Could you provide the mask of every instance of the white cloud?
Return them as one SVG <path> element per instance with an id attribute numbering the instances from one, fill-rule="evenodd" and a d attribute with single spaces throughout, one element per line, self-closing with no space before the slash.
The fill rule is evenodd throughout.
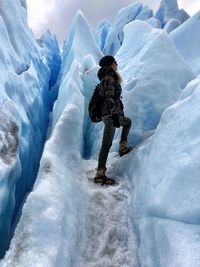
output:
<path id="1" fill-rule="evenodd" d="M 200 7 L 199 0 L 178 0 L 179 6 L 179 8 L 181 8 L 185 9 L 190 16 L 191 16 L 200 10 Z"/>
<path id="2" fill-rule="evenodd" d="M 49 5 L 45 0 L 41 0 L 39 5 L 38 7 L 38 2 L 37 2 L 34 0 L 27 0 L 28 12 L 29 21 L 29 25 L 34 29 L 38 27 L 39 28 L 41 24 L 45 23 L 46 20 L 47 22 L 47 18 L 52 11 L 54 6 L 53 4 L 54 0 L 49 1 Z"/>
<path id="3" fill-rule="evenodd" d="M 29 24 L 36 36 L 36 37 L 40 37 L 47 29 L 49 29 L 56 34 L 59 41 L 62 42 L 65 40 L 74 16 L 77 10 L 82 10 L 85 15 L 90 23 L 93 27 L 97 25 L 100 20 L 106 18 L 112 22 L 119 9 L 130 4 L 134 2 L 138 2 L 138 0 L 99 0 L 40 0 L 38 4 L 37 0 L 27 0 L 28 10 L 28 16 Z M 142 0 L 140 3 L 147 4 L 152 8 L 158 7 L 159 0 Z"/>
<path id="4" fill-rule="evenodd" d="M 29 24 L 35 33 L 36 37 L 40 37 L 47 29 L 49 29 L 56 34 L 58 39 L 60 43 L 66 39 L 71 23 L 75 14 L 79 9 L 83 11 L 88 20 L 93 27 L 97 25 L 98 22 L 104 18 L 106 18 L 112 22 L 117 13 L 121 8 L 130 4 L 134 2 L 140 2 L 146 5 L 155 10 L 159 7 L 160 0 L 105 0 L 39 0 L 41 1 L 33 0 L 27 0 Z M 184 9 L 191 15 L 198 11 L 199 7 L 198 0 L 178 0 L 179 7 Z"/>

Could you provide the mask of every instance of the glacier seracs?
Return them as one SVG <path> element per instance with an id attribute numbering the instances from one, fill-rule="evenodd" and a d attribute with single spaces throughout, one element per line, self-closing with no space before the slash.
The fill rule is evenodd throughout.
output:
<path id="1" fill-rule="evenodd" d="M 142 266 L 198 266 L 200 261 L 198 251 L 200 244 L 199 239 L 195 237 L 198 235 L 200 229 L 199 222 L 199 194 L 198 190 L 199 186 L 199 165 L 198 160 L 200 151 L 199 148 L 199 114 L 198 110 L 200 97 L 199 77 L 185 87 L 179 100 L 163 112 L 160 122 L 152 138 L 148 140 L 146 144 L 140 147 L 133 157 L 134 164 L 129 163 L 129 176 L 132 177 L 135 188 L 133 200 L 133 209 L 141 239 L 140 255 L 145 256 L 140 258 Z"/>
<path id="2" fill-rule="evenodd" d="M 105 47 L 103 50 L 104 54 L 108 54 L 115 55 L 121 46 L 123 42 L 124 35 L 123 30 L 126 25 L 135 20 L 147 21 L 150 25 L 156 28 L 165 28 L 167 32 L 169 32 L 176 28 L 179 25 L 185 22 L 190 16 L 182 9 L 178 8 L 177 0 L 161 0 L 160 6 L 155 14 L 152 9 L 138 2 L 131 4 L 128 6 L 121 9 L 118 13 L 116 17 L 113 25 L 111 25 L 110 30 L 107 35 L 105 42 Z"/>
<path id="3" fill-rule="evenodd" d="M 105 46 L 104 51 L 103 49 L 104 54 L 108 54 L 115 55 L 116 53 L 119 49 L 123 41 L 123 29 L 125 25 L 135 19 L 140 13 L 143 7 L 143 5 L 139 3 L 134 3 L 120 10 L 116 16 L 114 24 L 112 25 L 108 34 L 105 42 Z"/>
<path id="4" fill-rule="evenodd" d="M 123 91 L 124 97 L 125 110 L 134 122 L 134 127 L 132 127 L 130 135 L 133 146 L 136 145 L 147 137 L 149 132 L 155 129 L 160 120 L 160 116 L 166 107 L 174 103 L 187 83 L 194 78 L 194 75 L 177 51 L 169 37 L 164 31 L 158 29 L 154 29 L 145 22 L 139 21 L 134 21 L 125 27 L 124 33 L 125 35 L 123 44 L 116 56 L 120 67 L 120 71 L 125 82 Z"/>
<path id="5" fill-rule="evenodd" d="M 107 20 L 106 19 L 102 20 L 97 26 L 97 28 L 94 32 L 94 35 L 98 45 L 100 48 L 102 52 L 104 49 L 105 43 L 108 33 L 110 30 L 110 22 Z"/>
<path id="6" fill-rule="evenodd" d="M 180 21 L 182 23 L 184 22 L 190 17 L 185 10 L 181 9 L 178 8 L 178 5 L 177 0 L 162 0 L 160 4 L 160 6 L 155 15 L 156 18 L 159 19 L 162 24 L 163 28 L 167 22 L 171 19 L 176 19 Z"/>
<path id="7" fill-rule="evenodd" d="M 32 189 L 45 138 L 47 126 L 49 126 L 49 132 L 41 159 L 38 175 L 33 190 L 26 200 L 9 249 L 0 264 L 1 267 L 45 266 L 80 266 L 95 267 L 99 264 L 115 266 L 182 267 L 199 267 L 199 232 L 199 154 L 200 131 L 199 122 L 200 81 L 198 64 L 199 52 L 197 48 L 199 41 L 198 32 L 199 12 L 189 20 L 187 14 L 178 10 L 176 1 L 161 1 L 160 16 L 147 18 L 151 12 L 138 3 L 134 17 L 147 10 L 145 21 L 132 21 L 133 17 L 127 17 L 130 11 L 128 7 L 118 14 L 116 21 L 121 22 L 110 27 L 110 33 L 104 33 L 101 37 L 114 36 L 113 45 L 123 80 L 123 98 L 126 114 L 132 118 L 133 124 L 129 141 L 136 146 L 133 153 L 119 159 L 117 154 L 119 138 L 119 130 L 116 134 L 108 161 L 108 174 L 115 177 L 120 184 L 113 188 L 97 188 L 88 179 L 93 177 L 103 129 L 102 123 L 94 125 L 89 121 L 87 111 L 88 102 L 97 81 L 98 61 L 103 54 L 95 39 L 91 28 L 81 11 L 76 15 L 64 47 L 62 64 L 60 73 L 60 55 L 55 38 L 49 31 L 37 43 L 27 26 L 25 9 L 20 8 L 26 3 L 20 0 L 7 2 L 2 0 L 0 7 L 0 32 L 5 48 L 0 50 L 2 76 L 0 81 L 1 87 L 0 107 L 0 194 L 1 202 L 0 225 L 0 240 L 5 240 L 6 244 L 1 243 L 1 250 L 7 246 L 14 209 L 19 206 L 26 192 Z M 11 19 L 13 12 L 17 13 L 17 20 L 13 26 Z M 54 85 L 52 90 L 57 92 L 53 98 L 49 85 Z M 105 42 L 104 48 L 111 49 L 110 42 Z M 51 108 L 50 126 L 48 122 Z M 85 251 L 85 246 L 91 249 Z M 189 35 L 189 42 L 185 41 Z"/>
<path id="8" fill-rule="evenodd" d="M 70 95 L 71 90 L 73 90 L 73 78 L 75 81 L 79 79 L 79 75 L 75 76 L 75 75 L 68 74 L 72 70 L 71 66 L 77 65 L 77 73 L 79 73 L 78 69 L 83 61 L 85 68 L 84 72 L 86 72 L 88 67 L 90 69 L 93 64 L 97 63 L 102 56 L 103 55 L 97 44 L 93 35 L 92 30 L 87 20 L 82 12 L 78 11 L 72 23 L 70 32 L 68 37 L 64 44 L 63 53 L 63 59 L 60 74 L 58 81 L 60 88 L 58 95 L 58 101 L 56 101 L 54 109 L 59 109 L 60 111 L 53 112 L 52 127 L 54 127 L 57 121 L 59 116 L 60 116 L 68 98 L 66 94 Z M 69 87 L 66 91 L 66 84 Z M 66 97 L 61 97 L 63 93 Z M 58 104 L 59 98 L 61 103 Z M 91 63 L 91 66 L 87 63 Z"/>
<path id="9" fill-rule="evenodd" d="M 200 74 L 200 52 L 199 48 L 200 44 L 200 12 L 199 10 L 194 16 L 189 19 L 183 24 L 172 32 L 170 33 L 170 37 L 171 37 L 175 45 L 185 60 L 196 75 Z"/>
<path id="10" fill-rule="evenodd" d="M 82 164 L 83 142 L 83 125 L 86 118 L 83 82 L 83 76 L 90 72 L 92 69 L 96 69 L 96 62 L 101 58 L 102 54 L 96 43 L 89 25 L 82 13 L 78 12 L 72 24 L 72 32 L 65 44 L 64 49 L 64 56 L 65 60 L 62 65 L 58 83 L 60 86 L 57 99 L 53 108 L 53 113 L 51 117 L 51 124 L 48 141 L 46 142 L 40 165 L 38 176 L 32 192 L 29 196 L 24 206 L 21 219 L 17 226 L 15 234 L 17 236 L 12 241 L 10 250 L 8 251 L 2 264 L 2 266 L 9 264 L 19 266 L 71 266 L 76 257 L 76 251 L 81 222 L 88 205 L 88 197 L 81 179 L 88 180 Z M 89 46 L 85 41 L 79 51 L 77 49 L 82 41 L 83 32 L 85 39 L 89 41 Z M 27 221 L 31 221 L 29 227 L 25 227 Z M 19 244 L 23 244 L 21 251 L 18 250 Z M 51 233 L 48 234 L 49 229 Z"/>
<path id="11" fill-rule="evenodd" d="M 99 59 L 102 55 L 103 55 L 99 48 L 93 35 L 92 30 L 87 20 L 84 15 L 81 11 L 78 11 L 75 16 L 72 23 L 70 30 L 70 32 L 64 44 L 63 53 L 63 58 L 61 74 L 64 78 L 66 76 L 65 75 L 68 71 L 71 65 L 74 60 L 80 61 L 86 56 L 91 54 L 92 53 L 94 58 L 97 63 Z M 81 40 L 81 44 L 80 46 L 80 42 Z"/>
<path id="12" fill-rule="evenodd" d="M 144 6 L 140 12 L 135 18 L 135 20 L 143 20 L 141 21 L 147 20 L 152 17 L 153 17 L 153 10 L 148 7 L 149 6 Z"/>
<path id="13" fill-rule="evenodd" d="M 152 17 L 147 20 L 146 21 L 147 23 L 151 25 L 151 26 L 155 28 L 160 28 L 158 29 L 162 28 L 161 23 L 159 20 L 153 17 Z"/>
<path id="14" fill-rule="evenodd" d="M 0 107 L 0 126 L 1 146 L 0 159 L 1 179 L 0 200 L 1 204 L 0 213 L 0 255 L 2 257 L 9 243 L 12 232 L 12 228 L 20 206 L 26 195 L 32 188 L 39 165 L 39 160 L 42 152 L 45 135 L 48 124 L 49 105 L 49 90 L 50 68 L 44 61 L 37 43 L 31 31 L 28 27 L 24 1 L 6 1 L 2 0 L 0 6 L 0 20 L 1 46 L 0 50 L 1 66 L 1 76 L 0 81 L 1 85 L 0 96 L 1 94 Z"/>
<path id="15" fill-rule="evenodd" d="M 163 29 L 166 30 L 166 31 L 168 34 L 181 25 L 180 21 L 176 19 L 170 19 L 166 24 Z"/>

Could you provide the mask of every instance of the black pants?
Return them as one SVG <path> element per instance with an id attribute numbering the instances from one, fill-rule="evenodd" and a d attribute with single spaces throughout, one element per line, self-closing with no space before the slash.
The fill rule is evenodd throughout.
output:
<path id="1" fill-rule="evenodd" d="M 104 128 L 104 130 L 102 144 L 100 151 L 98 163 L 98 169 L 106 166 L 106 163 L 109 151 L 112 145 L 112 142 L 114 137 L 115 131 L 116 128 L 113 126 L 113 122 L 111 117 L 109 116 L 103 118 Z M 123 127 L 121 135 L 121 139 L 120 142 L 123 141 L 127 141 L 127 139 L 131 125 L 131 119 L 127 118 L 129 117 L 124 117 L 120 116 L 119 120 L 120 126 L 124 126 Z"/>

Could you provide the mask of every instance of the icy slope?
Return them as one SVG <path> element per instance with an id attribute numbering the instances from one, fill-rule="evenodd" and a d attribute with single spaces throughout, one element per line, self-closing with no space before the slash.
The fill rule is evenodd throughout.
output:
<path id="1" fill-rule="evenodd" d="M 200 231 L 199 218 L 200 207 L 199 202 L 199 176 L 200 134 L 199 121 L 200 81 L 198 77 L 197 79 L 188 84 L 184 90 L 180 99 L 163 113 L 161 120 L 153 136 L 147 143 L 140 147 L 129 161 L 128 170 L 128 174 L 134 184 L 135 188 L 133 203 L 133 210 L 140 235 L 140 258 L 141 266 L 155 267 L 160 266 L 164 267 L 173 266 L 191 266 L 198 267 L 200 262 L 199 251 L 200 247 L 199 232 Z"/>
<path id="2" fill-rule="evenodd" d="M 0 238 L 0 257 L 3 255 L 9 241 L 11 233 L 11 228 L 15 219 L 18 210 L 27 192 L 31 190 L 36 175 L 45 137 L 46 129 L 48 124 L 49 102 L 50 104 L 49 91 L 50 70 L 43 53 L 51 48 L 40 48 L 34 38 L 27 24 L 27 19 L 24 1 L 6 1 L 2 0 L 0 6 L 0 27 L 1 41 L 0 54 L 1 62 L 0 67 L 1 75 L 0 82 L 1 86 L 0 93 L 0 138 L 1 142 L 0 149 Z M 56 58 L 61 57 L 55 49 Z M 55 43 L 54 39 L 51 43 Z"/>

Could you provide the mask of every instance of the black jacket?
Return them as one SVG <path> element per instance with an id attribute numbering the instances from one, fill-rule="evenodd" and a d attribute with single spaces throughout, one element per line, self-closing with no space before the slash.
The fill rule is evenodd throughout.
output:
<path id="1" fill-rule="evenodd" d="M 100 81 L 99 92 L 99 94 L 101 98 L 103 105 L 102 103 L 101 113 L 102 117 L 105 116 L 109 115 L 116 114 L 124 116 L 123 107 L 123 105 L 121 99 L 122 88 L 118 80 L 119 80 L 117 73 L 110 67 L 102 67 L 104 68 L 100 68 L 97 75 Z"/>

